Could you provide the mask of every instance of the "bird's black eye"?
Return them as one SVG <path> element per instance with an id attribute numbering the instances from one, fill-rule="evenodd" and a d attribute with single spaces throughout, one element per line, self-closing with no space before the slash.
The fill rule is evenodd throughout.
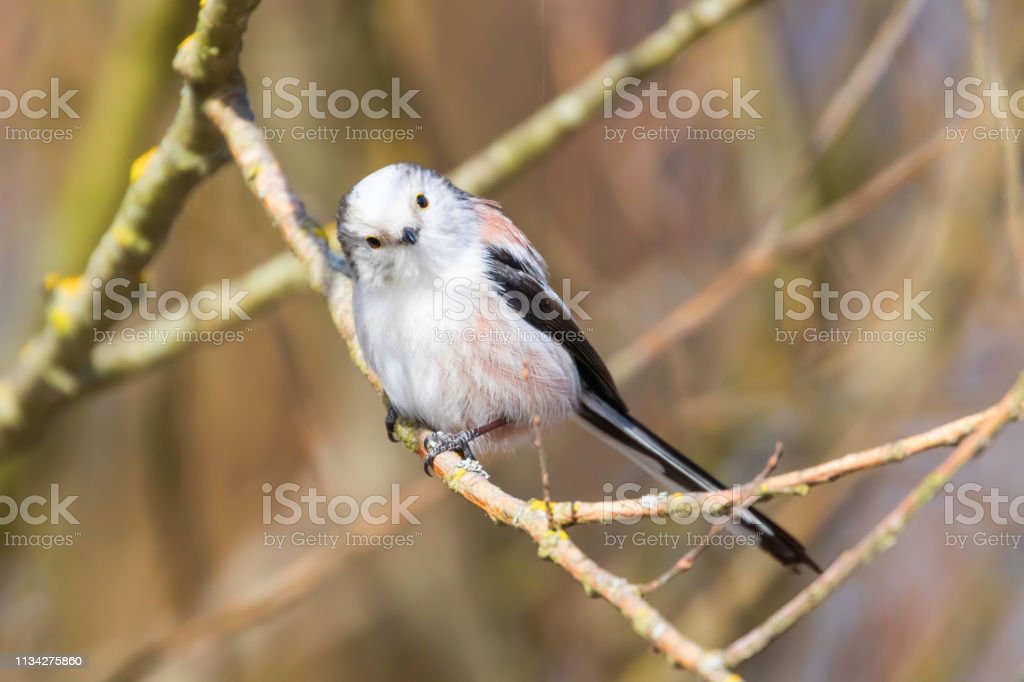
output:
<path id="1" fill-rule="evenodd" d="M 423 209 L 428 208 L 429 202 L 426 196 L 422 192 L 416 196 L 416 202 L 419 208 Z"/>
<path id="2" fill-rule="evenodd" d="M 365 238 L 366 243 L 373 249 L 379 249 L 382 245 L 381 240 L 375 237 L 370 236 Z"/>

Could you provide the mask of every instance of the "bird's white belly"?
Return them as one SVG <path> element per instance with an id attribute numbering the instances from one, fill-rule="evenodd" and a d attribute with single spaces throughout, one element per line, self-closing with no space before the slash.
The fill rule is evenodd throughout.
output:
<path id="1" fill-rule="evenodd" d="M 418 291 L 358 291 L 355 300 L 358 337 L 369 366 L 376 372 L 391 402 L 402 416 L 420 421 L 431 428 L 454 432 L 506 418 L 511 424 L 528 424 L 536 414 L 545 425 L 563 419 L 576 409 L 580 389 L 578 373 L 568 352 L 521 319 L 486 319 L 476 310 L 464 315 L 450 315 L 438 310 L 433 290 Z"/>

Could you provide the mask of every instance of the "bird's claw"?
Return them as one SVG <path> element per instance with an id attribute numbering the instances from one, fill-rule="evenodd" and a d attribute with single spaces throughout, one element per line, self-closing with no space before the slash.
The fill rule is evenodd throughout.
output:
<path id="1" fill-rule="evenodd" d="M 388 439 L 392 442 L 399 442 L 395 435 L 395 428 L 398 418 L 398 411 L 390 405 L 385 420 L 385 425 Z"/>
<path id="2" fill-rule="evenodd" d="M 426 455 L 424 462 L 424 471 L 428 476 L 432 475 L 431 470 L 434 459 L 443 452 L 456 451 L 461 453 L 464 461 L 475 461 L 475 457 L 469 444 L 474 434 L 468 430 L 454 434 L 450 434 L 442 431 L 436 431 L 427 436 L 424 440 L 423 445 Z"/>

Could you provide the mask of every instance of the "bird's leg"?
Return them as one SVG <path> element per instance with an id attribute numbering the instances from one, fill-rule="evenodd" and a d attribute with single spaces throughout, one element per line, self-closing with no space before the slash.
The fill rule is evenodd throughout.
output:
<path id="1" fill-rule="evenodd" d="M 424 470 L 427 475 L 431 475 L 431 466 L 435 458 L 443 452 L 454 451 L 460 452 L 465 460 L 475 460 L 475 456 L 470 447 L 470 443 L 477 438 L 507 424 L 504 418 L 492 421 L 485 425 L 464 430 L 454 434 L 450 434 L 442 431 L 436 431 L 425 438 L 423 445 L 426 455 L 424 462 Z"/>
<path id="2" fill-rule="evenodd" d="M 388 411 L 385 420 L 385 425 L 388 439 L 392 442 L 399 442 L 395 435 L 395 427 L 399 416 L 397 411 L 394 406 L 389 405 Z"/>

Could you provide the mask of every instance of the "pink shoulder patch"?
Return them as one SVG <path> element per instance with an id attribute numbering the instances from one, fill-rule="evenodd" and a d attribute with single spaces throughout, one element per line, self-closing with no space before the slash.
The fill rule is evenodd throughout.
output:
<path id="1" fill-rule="evenodd" d="M 527 238 L 502 211 L 499 203 L 490 200 L 482 199 L 476 203 L 476 209 L 482 220 L 480 238 L 488 245 L 508 251 L 522 261 L 535 263 L 539 272 L 546 272 L 546 263 Z"/>

